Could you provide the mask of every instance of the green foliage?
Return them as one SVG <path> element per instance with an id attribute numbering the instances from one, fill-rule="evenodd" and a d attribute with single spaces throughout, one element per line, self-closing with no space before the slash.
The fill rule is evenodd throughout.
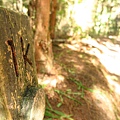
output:
<path id="1" fill-rule="evenodd" d="M 55 89 L 55 91 L 59 96 L 60 100 L 57 105 L 58 108 L 62 106 L 64 102 L 64 97 L 65 97 L 77 103 L 78 104 L 82 105 L 82 101 L 81 103 L 80 101 L 76 99 L 76 97 L 84 99 L 84 94 L 85 90 L 87 90 L 91 92 L 92 92 L 94 91 L 84 86 L 83 85 L 82 83 L 73 78 L 69 78 L 69 80 L 70 80 L 76 84 L 78 88 L 78 90 L 80 90 L 83 92 L 74 92 L 70 89 L 65 90 L 67 91 L 58 90 L 60 89 Z M 48 97 L 46 100 L 47 105 L 45 113 L 45 120 L 59 119 L 60 120 L 65 119 L 70 120 L 74 120 L 70 117 L 73 115 L 68 115 L 60 111 L 53 109 L 50 103 L 49 102 Z"/>
<path id="2" fill-rule="evenodd" d="M 84 97 L 84 91 L 87 90 L 91 92 L 93 92 L 93 90 L 84 86 L 81 82 L 73 78 L 70 78 L 68 79 L 72 81 L 77 85 L 78 89 L 78 90 L 82 90 L 81 97 Z"/>
<path id="3" fill-rule="evenodd" d="M 73 97 L 70 96 L 71 94 L 78 95 L 80 94 L 81 96 L 81 93 L 74 93 L 68 90 L 65 92 L 64 92 L 60 90 L 55 90 L 55 92 L 56 92 L 60 95 L 64 96 L 71 100 L 72 100 L 77 103 L 81 105 L 82 103 L 78 100 Z"/>
<path id="4" fill-rule="evenodd" d="M 85 37 L 89 34 L 91 36 L 104 36 L 115 35 L 119 35 L 120 33 L 120 29 L 119 31 L 120 26 L 120 22 L 119 7 L 120 3 L 119 0 L 96 0 L 93 6 L 92 21 L 93 23 L 92 27 L 85 31 L 83 29 L 80 25 L 76 24 L 76 22 L 73 16 L 74 16 L 75 12 L 74 10 L 75 6 L 73 5 L 82 5 L 83 2 L 89 2 L 89 0 L 58 0 L 57 20 L 56 25 L 56 35 L 57 37 L 66 38 L 78 36 L 81 38 L 81 37 Z M 0 6 L 8 8 L 13 10 L 17 10 L 17 5 L 18 0 L 0 0 Z M 28 7 L 30 0 L 22 0 L 22 4 L 23 8 L 22 12 L 26 13 L 27 15 Z M 83 13 L 83 16 L 81 16 L 81 20 L 84 15 Z M 89 8 L 89 3 L 88 6 Z M 84 10 L 82 11 L 84 12 Z M 86 12 L 85 14 L 87 14 Z"/>
<path id="5" fill-rule="evenodd" d="M 73 8 L 75 4 L 79 4 L 83 1 L 81 0 L 75 0 L 77 1 L 71 0 L 58 0 L 58 4 L 59 8 L 57 12 L 57 17 L 56 32 L 56 36 L 62 38 L 67 38 L 79 35 L 80 36 L 83 32 L 80 26 L 77 25 L 73 17 L 74 13 L 73 9 L 71 8 Z"/>
<path id="6" fill-rule="evenodd" d="M 57 22 L 56 29 L 57 35 L 58 37 L 62 36 L 64 38 L 68 37 L 67 38 L 75 36 L 85 37 L 88 35 L 95 37 L 93 36 L 104 36 L 115 35 L 119 35 L 120 33 L 119 29 L 120 25 L 119 5 L 119 0 L 98 0 L 93 3 L 92 14 L 91 19 L 92 17 L 92 26 L 86 30 L 84 31 L 82 27 L 80 25 L 76 24 L 76 22 L 73 17 L 75 13 L 74 9 L 74 5 L 85 5 L 81 3 L 85 2 L 89 2 L 89 0 L 75 0 L 77 1 L 71 0 L 59 0 L 58 3 L 59 8 L 57 14 Z M 84 15 L 84 13 L 81 17 L 81 21 Z M 89 3 L 85 4 L 89 7 Z M 83 12 L 85 11 L 83 8 Z M 86 12 L 85 14 L 87 14 Z M 64 37 L 65 36 L 67 37 Z"/>
<path id="7" fill-rule="evenodd" d="M 94 24 L 92 28 L 89 33 L 90 33 L 91 36 L 96 36 L 94 35 L 102 36 L 117 35 L 119 34 L 118 28 L 119 29 L 117 17 L 119 13 L 118 10 L 119 12 L 119 0 L 106 0 L 108 1 L 104 0 L 100 0 L 96 2 L 93 14 L 93 22 Z"/>
<path id="8" fill-rule="evenodd" d="M 51 105 L 48 100 L 47 98 L 46 102 L 47 100 L 47 106 L 45 112 L 45 119 L 43 120 L 51 120 L 56 119 L 63 120 L 61 119 L 74 120 L 70 117 L 73 115 L 68 115 L 60 111 L 53 109 Z"/>
<path id="9" fill-rule="evenodd" d="M 67 115 L 60 111 L 55 110 L 47 107 L 45 112 L 45 116 L 48 117 L 50 117 L 45 119 L 46 120 L 50 120 L 55 119 L 55 118 L 60 120 L 64 119 L 73 120 L 71 117 L 71 115 Z"/>

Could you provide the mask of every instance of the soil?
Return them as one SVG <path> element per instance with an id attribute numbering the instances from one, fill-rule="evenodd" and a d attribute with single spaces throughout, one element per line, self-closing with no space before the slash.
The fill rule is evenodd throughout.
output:
<path id="1" fill-rule="evenodd" d="M 53 115 L 51 120 L 120 120 L 120 48 L 119 44 L 114 41 L 105 38 L 97 39 L 87 38 L 89 39 L 75 40 L 66 40 L 64 43 L 56 42 L 53 43 L 53 50 L 55 62 L 55 66 L 57 73 L 56 75 L 44 75 L 44 81 L 39 81 L 46 86 L 44 88 L 47 95 L 47 108 L 51 105 L 53 110 L 59 111 L 65 114 L 68 117 L 62 116 L 55 119 Z M 49 118 L 45 116 L 45 120 Z"/>

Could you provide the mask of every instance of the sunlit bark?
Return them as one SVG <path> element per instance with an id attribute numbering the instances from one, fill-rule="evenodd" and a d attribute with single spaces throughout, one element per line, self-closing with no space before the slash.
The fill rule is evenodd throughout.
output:
<path id="1" fill-rule="evenodd" d="M 39 73 L 43 72 L 46 73 L 50 73 L 52 69 L 52 46 L 49 34 L 49 22 L 50 16 L 49 18 L 50 14 L 50 0 L 36 0 L 36 30 L 34 39 L 35 41 L 35 57 L 37 69 L 38 74 Z"/>

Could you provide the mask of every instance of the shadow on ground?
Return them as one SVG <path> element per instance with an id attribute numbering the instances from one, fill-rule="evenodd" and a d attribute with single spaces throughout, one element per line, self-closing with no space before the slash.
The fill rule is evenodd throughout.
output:
<path id="1" fill-rule="evenodd" d="M 120 82 L 119 78 L 120 78 L 119 74 L 114 72 L 109 71 L 110 66 L 108 67 L 107 68 L 105 64 L 110 61 L 110 57 L 106 62 L 107 55 L 109 58 L 112 52 L 117 52 L 115 51 L 114 51 L 103 42 L 100 43 L 99 41 L 96 43 L 97 40 L 85 41 L 85 39 L 83 43 L 83 41 L 75 41 L 57 44 L 53 44 L 53 49 L 55 61 L 56 68 L 58 72 L 58 78 L 54 77 L 49 78 L 51 84 L 47 85 L 45 89 L 47 94 L 49 103 L 52 107 L 54 109 L 62 112 L 68 115 L 72 116 L 67 118 L 63 117 L 59 118 L 59 119 L 54 118 L 51 120 L 60 120 L 58 119 L 66 120 L 120 120 L 120 106 L 119 108 L 120 100 L 119 101 L 120 93 Z M 106 53 L 106 52 L 106 51 L 110 53 Z"/>

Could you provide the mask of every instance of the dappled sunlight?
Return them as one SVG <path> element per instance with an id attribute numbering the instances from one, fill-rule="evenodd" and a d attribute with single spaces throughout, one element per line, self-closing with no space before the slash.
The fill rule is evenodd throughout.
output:
<path id="1" fill-rule="evenodd" d="M 80 46 L 77 44 L 72 45 L 68 44 L 66 44 L 66 48 L 67 47 L 72 50 L 77 51 L 79 51 Z"/>
<path id="2" fill-rule="evenodd" d="M 91 46 L 91 50 L 85 52 L 89 52 L 88 53 L 96 56 L 102 64 L 109 72 L 113 74 L 120 75 L 120 69 L 119 71 L 120 65 L 120 45 L 118 48 L 118 45 L 117 45 L 113 47 L 113 44 L 110 42 L 104 42 L 104 45 L 99 43 L 95 40 L 91 39 L 92 40 L 88 39 L 90 40 L 83 40 L 82 42 L 90 45 Z"/>
<path id="3" fill-rule="evenodd" d="M 118 78 L 114 77 L 113 79 L 111 76 L 106 76 L 107 80 L 108 80 L 108 84 L 111 90 L 115 92 L 116 94 L 120 96 L 120 85 L 117 81 L 118 81 Z M 115 80 L 116 79 L 116 82 Z"/>
<path id="4" fill-rule="evenodd" d="M 70 50 L 79 51 L 80 50 L 80 46 L 79 45 L 75 43 L 76 44 L 67 44 L 63 45 L 63 44 L 58 45 L 62 48 L 68 47 Z"/>
<path id="5" fill-rule="evenodd" d="M 102 54 L 99 56 L 95 55 L 99 58 L 100 61 L 109 72 L 117 75 L 120 75 L 120 69 L 119 71 L 120 65 L 120 60 L 118 59 L 116 59 L 109 55 L 108 53 L 106 56 L 104 52 L 103 54 Z"/>
<path id="6" fill-rule="evenodd" d="M 64 78 L 65 80 L 64 76 L 60 75 L 55 75 L 57 76 L 52 75 L 54 76 L 48 76 L 46 75 L 42 77 L 42 80 L 41 77 L 38 77 L 38 84 L 40 84 L 46 87 L 52 89 L 50 88 L 54 88 L 58 85 L 57 84 L 63 83 L 61 82 L 64 82 Z"/>
<path id="7" fill-rule="evenodd" d="M 120 49 L 118 45 L 116 45 L 112 44 L 108 39 L 108 41 L 104 41 L 97 39 L 93 39 L 89 37 L 88 38 L 81 40 L 66 40 L 65 43 L 61 43 L 61 42 L 54 46 L 53 51 L 54 49 L 54 54 L 56 63 L 60 66 L 59 72 L 58 77 L 52 76 L 45 76 L 43 80 L 39 79 L 39 83 L 41 83 L 46 87 L 44 87 L 47 92 L 46 91 L 48 98 L 49 98 L 51 103 L 55 108 L 56 109 L 61 110 L 68 114 L 72 114 L 73 116 L 77 116 L 79 120 L 79 116 L 83 116 L 82 120 L 84 117 L 88 120 L 89 118 L 92 120 L 116 120 L 116 118 L 119 118 L 119 112 L 120 108 L 118 107 L 119 103 L 120 92 L 119 75 L 119 70 L 114 69 L 117 65 L 116 61 L 119 61 L 119 53 Z M 77 103 L 81 103 L 84 105 L 79 105 L 75 106 L 74 104 L 77 100 Z M 59 105 L 61 106 L 56 108 Z"/>
<path id="8" fill-rule="evenodd" d="M 81 66 L 77 64 L 74 64 L 74 67 L 79 70 L 81 70 L 85 67 L 82 65 Z"/>
<path id="9" fill-rule="evenodd" d="M 88 51 L 86 48 L 85 52 L 92 55 L 96 56 L 98 58 L 99 62 L 94 59 L 91 60 L 92 63 L 97 66 L 99 65 L 103 69 L 101 69 L 106 79 L 107 85 L 109 87 L 104 90 L 101 88 L 99 88 L 99 85 L 95 84 L 92 88 L 94 92 L 92 93 L 93 99 L 97 106 L 102 109 L 107 116 L 109 117 L 113 116 L 114 117 L 114 111 L 120 110 L 120 107 L 119 109 L 118 104 L 120 104 L 119 98 L 120 98 L 120 63 L 120 45 L 116 44 L 114 44 L 108 39 L 104 40 L 100 39 L 98 40 L 90 39 L 85 39 L 82 41 L 85 45 L 86 44 L 91 47 L 90 48 Z M 114 119 L 116 119 L 115 118 L 111 118 Z M 97 103 L 96 101 L 97 99 Z M 101 65 L 100 64 L 101 62 Z M 103 66 L 105 67 L 102 67 Z M 119 116 L 118 117 L 119 119 Z"/>
<path id="10" fill-rule="evenodd" d="M 44 89 L 49 98 L 54 98 L 55 97 L 55 93 L 54 89 L 58 88 L 56 87 L 61 88 L 65 88 L 66 86 L 65 81 L 65 77 L 61 75 L 55 75 L 51 76 L 43 75 L 45 76 L 38 75 L 38 84 L 42 85 L 42 86 Z"/>
<path id="11" fill-rule="evenodd" d="M 110 95 L 108 95 L 108 93 L 104 91 L 100 88 L 99 87 L 94 85 L 93 87 L 93 91 L 92 95 L 94 102 L 98 108 L 99 107 L 103 112 L 104 110 L 104 115 L 105 113 L 107 117 L 111 120 L 111 119 L 115 119 L 114 112 L 114 107 L 112 102 L 111 99 Z"/>

